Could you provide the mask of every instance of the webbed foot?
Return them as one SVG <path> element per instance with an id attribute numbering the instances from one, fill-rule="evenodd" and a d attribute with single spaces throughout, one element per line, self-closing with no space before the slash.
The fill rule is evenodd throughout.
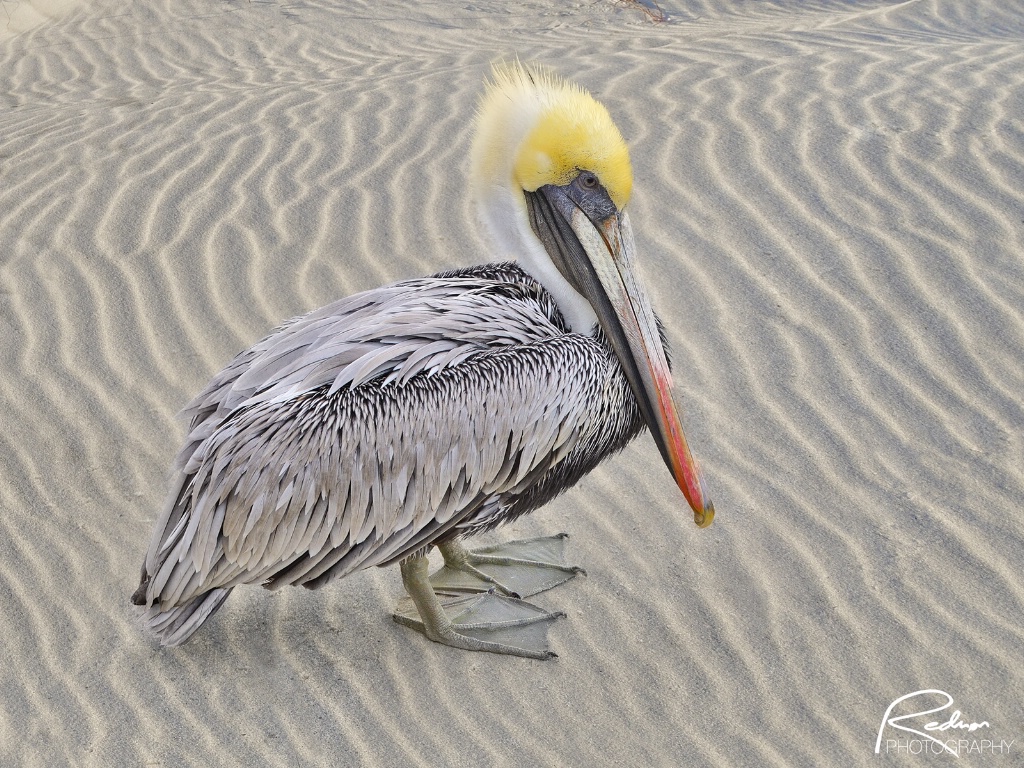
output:
<path id="1" fill-rule="evenodd" d="M 426 557 L 413 557 L 401 564 L 403 581 L 412 603 L 399 606 L 393 617 L 396 622 L 422 632 L 433 641 L 467 650 L 513 655 L 542 660 L 558 656 L 547 647 L 547 629 L 552 621 L 566 614 L 552 613 L 519 599 L 498 594 L 492 589 L 482 594 L 448 597 L 442 602 L 435 593 L 428 578 L 428 562 Z"/>
<path id="2" fill-rule="evenodd" d="M 564 564 L 564 543 L 569 534 L 563 534 L 509 542 L 469 551 L 458 539 L 438 545 L 446 564 L 430 576 L 430 583 L 438 593 L 484 592 L 493 589 L 509 597 L 528 597 L 555 587 L 585 572 L 584 568 Z"/>

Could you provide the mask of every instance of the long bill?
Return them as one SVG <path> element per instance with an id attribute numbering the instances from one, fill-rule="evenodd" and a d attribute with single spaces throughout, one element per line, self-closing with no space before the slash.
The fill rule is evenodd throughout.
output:
<path id="1" fill-rule="evenodd" d="M 711 525 L 715 509 L 707 494 L 699 466 L 690 452 L 673 398 L 673 380 L 650 300 L 637 274 L 633 233 L 626 212 L 618 211 L 594 222 L 558 187 L 546 186 L 529 196 L 530 217 L 553 261 L 569 282 L 589 300 L 622 366 L 648 426 L 665 462 L 693 511 L 695 523 L 700 527 Z M 544 206 L 539 199 L 541 194 L 550 207 Z"/>

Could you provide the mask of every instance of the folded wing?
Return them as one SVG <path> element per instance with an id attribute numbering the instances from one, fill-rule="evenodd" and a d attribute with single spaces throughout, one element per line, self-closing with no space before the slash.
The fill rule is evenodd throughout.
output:
<path id="1" fill-rule="evenodd" d="M 146 558 L 145 604 L 166 607 L 185 604 L 206 592 L 247 583 L 317 585 L 354 570 L 403 558 L 455 530 L 499 516 L 504 499 L 521 492 L 559 464 L 575 447 L 594 439 L 598 425 L 587 412 L 603 395 L 601 369 L 608 364 L 608 353 L 596 340 L 568 332 L 547 294 L 514 265 L 493 265 L 399 284 L 353 296 L 288 322 L 232 361 L 185 410 L 192 426 L 177 463 L 179 475 Z"/>

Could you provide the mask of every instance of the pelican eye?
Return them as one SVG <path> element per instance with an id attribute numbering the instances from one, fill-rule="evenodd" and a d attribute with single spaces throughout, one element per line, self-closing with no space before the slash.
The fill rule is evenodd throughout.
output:
<path id="1" fill-rule="evenodd" d="M 617 212 L 616 207 L 605 188 L 596 174 L 590 171 L 584 170 L 569 184 L 563 188 L 568 196 L 587 216 L 591 221 L 596 223 L 601 222 Z"/>

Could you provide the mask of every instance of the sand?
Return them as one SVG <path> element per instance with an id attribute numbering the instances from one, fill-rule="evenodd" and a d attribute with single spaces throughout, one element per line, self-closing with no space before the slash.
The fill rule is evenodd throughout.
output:
<path id="1" fill-rule="evenodd" d="M 80 0 L 3 0 L 0 4 L 0 43 L 30 30 L 42 24 L 60 19 L 81 5 Z"/>
<path id="2" fill-rule="evenodd" d="M 909 753 L 935 743 L 888 725 L 883 736 L 906 744 L 873 752 L 887 706 L 902 695 L 929 688 L 948 692 L 963 720 L 989 726 L 928 732 L 970 741 L 957 765 L 1024 765 L 1024 75 L 1024 4 L 1004 2 L 663 1 L 667 23 L 607 0 L 446 3 L 97 0 L 7 33 L 0 43 L 0 467 L 0 764 L 14 766 L 356 765 L 395 766 L 952 765 L 952 756 Z M 319 591 L 240 589 L 189 645 L 162 651 L 143 635 L 129 600 L 183 430 L 175 414 L 229 358 L 283 319 L 360 289 L 490 258 L 464 185 L 474 106 L 492 59 L 515 56 L 543 62 L 588 86 L 609 108 L 632 147 L 636 182 L 631 213 L 653 298 L 669 330 L 690 443 L 703 465 L 718 514 L 711 529 L 698 530 L 647 436 L 543 510 L 485 540 L 570 532 L 570 557 L 590 574 L 535 600 L 569 615 L 550 634 L 560 657 L 550 663 L 462 652 L 433 644 L 389 619 L 402 588 L 395 568 L 361 573 Z"/>

